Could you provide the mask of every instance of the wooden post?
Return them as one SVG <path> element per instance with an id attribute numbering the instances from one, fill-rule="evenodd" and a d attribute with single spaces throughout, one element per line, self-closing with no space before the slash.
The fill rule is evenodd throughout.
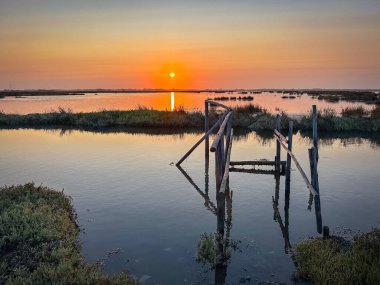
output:
<path id="1" fill-rule="evenodd" d="M 205 103 L 205 131 L 206 135 L 208 133 L 209 129 L 209 104 L 206 100 Z M 209 156 L 209 136 L 207 135 L 205 141 L 205 155 L 207 159 Z"/>
<path id="2" fill-rule="evenodd" d="M 226 147 L 227 147 L 226 152 L 226 156 L 227 158 L 228 149 L 230 145 L 230 140 L 232 139 L 231 137 L 232 121 L 232 117 L 229 117 L 227 124 L 226 139 Z"/>
<path id="3" fill-rule="evenodd" d="M 318 149 L 318 138 L 317 121 L 317 117 L 318 117 L 316 105 L 312 105 L 313 117 L 313 145 L 317 152 L 317 161 L 319 160 Z"/>
<path id="4" fill-rule="evenodd" d="M 317 231 L 318 233 L 322 233 L 322 221 L 321 208 L 319 190 L 318 174 L 317 167 L 317 151 L 315 147 L 313 147 L 309 149 L 310 170 L 311 170 L 311 183 L 313 187 L 318 195 L 314 197 L 314 203 L 316 219 L 317 227 Z"/>
<path id="5" fill-rule="evenodd" d="M 289 151 L 292 151 L 292 145 L 293 127 L 293 121 L 290 121 L 289 124 L 288 144 L 288 147 Z M 290 179 L 291 163 L 291 157 L 289 153 L 287 153 L 286 171 L 286 178 L 289 179 Z"/>
<path id="6" fill-rule="evenodd" d="M 209 155 L 206 155 L 205 158 L 205 192 L 208 196 L 209 186 Z M 206 152 L 206 154 L 208 150 L 207 148 Z"/>
<path id="7" fill-rule="evenodd" d="M 218 193 L 220 188 L 221 182 L 221 177 L 222 173 L 221 168 L 221 160 L 220 149 L 220 145 L 218 144 L 216 148 L 215 155 L 215 173 L 216 189 L 216 193 Z"/>
<path id="8" fill-rule="evenodd" d="M 223 176 L 225 165 L 225 161 L 226 155 L 224 143 L 224 135 L 219 142 L 220 152 L 220 157 L 221 157 L 220 161 L 221 165 L 221 170 Z"/>
<path id="9" fill-rule="evenodd" d="M 325 239 L 330 237 L 329 227 L 327 226 L 323 226 L 323 238 L 325 238 Z"/>
<path id="10" fill-rule="evenodd" d="M 277 139 L 276 146 L 276 155 L 275 159 L 276 163 L 276 171 L 279 172 L 280 172 L 280 168 L 281 154 L 280 143 Z M 277 114 L 276 119 L 276 130 L 279 132 L 281 132 L 281 118 L 279 114 Z"/>

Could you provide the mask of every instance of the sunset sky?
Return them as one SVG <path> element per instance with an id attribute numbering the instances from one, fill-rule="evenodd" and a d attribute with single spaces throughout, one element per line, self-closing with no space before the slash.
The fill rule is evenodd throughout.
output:
<path id="1" fill-rule="evenodd" d="M 0 0 L 0 89 L 51 88 L 280 88 L 380 88 L 380 0 L 334 0 L 330 1 L 272 0 L 228 0 L 149 0 L 64 0 Z M 174 79 L 169 76 L 172 71 L 175 75 Z"/>

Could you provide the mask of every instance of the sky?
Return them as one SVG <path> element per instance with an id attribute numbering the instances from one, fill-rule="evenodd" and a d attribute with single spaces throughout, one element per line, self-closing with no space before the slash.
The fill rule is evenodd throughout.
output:
<path id="1" fill-rule="evenodd" d="M 380 0 L 261 0 L 148 0 L 64 0 L 0 0 L 0 89 L 143 88 L 197 89 L 218 88 L 380 88 Z M 169 76 L 170 72 L 176 73 L 174 79 Z"/>

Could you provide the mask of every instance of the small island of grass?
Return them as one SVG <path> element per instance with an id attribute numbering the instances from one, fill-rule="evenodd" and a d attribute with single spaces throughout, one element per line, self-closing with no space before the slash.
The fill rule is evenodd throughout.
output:
<path id="1" fill-rule="evenodd" d="M 318 238 L 307 240 L 297 245 L 295 254 L 298 265 L 298 272 L 299 276 L 311 280 L 315 285 L 322 284 L 346 285 L 353 284 L 380 284 L 380 229 L 376 229 L 371 232 L 355 238 L 353 242 L 346 241 L 342 238 L 334 236 L 326 239 Z"/>
<path id="2" fill-rule="evenodd" d="M 108 276 L 100 270 L 99 265 L 86 263 L 81 255 L 78 237 L 79 233 L 79 228 L 76 222 L 76 215 L 70 200 L 63 192 L 58 192 L 46 187 L 38 186 L 31 183 L 23 185 L 6 187 L 0 187 L 0 284 L 12 285 L 19 284 L 93 284 L 116 285 L 126 285 L 139 284 L 125 273 L 114 276 Z"/>
<path id="3" fill-rule="evenodd" d="M 104 130 L 110 128 L 175 129 L 180 130 L 186 130 L 195 129 L 200 131 L 204 130 L 204 116 L 202 112 L 188 112 L 182 109 L 171 111 L 162 111 L 140 107 L 139 109 L 122 111 L 105 111 L 82 113 L 75 113 L 61 108 L 56 112 L 29 114 L 25 115 L 0 113 L 0 128 L 32 128 L 36 127 L 57 128 L 65 128 L 90 129 Z M 318 113 L 318 132 L 341 132 L 352 131 L 372 133 L 380 132 L 380 105 L 377 105 L 373 110 L 367 111 L 361 108 L 345 109 L 340 117 L 334 110 L 328 109 L 323 110 Z M 233 128 L 258 131 L 272 131 L 275 127 L 277 116 L 260 107 L 252 104 L 248 104 L 234 108 L 232 116 Z M 287 129 L 289 119 L 294 121 L 294 130 L 309 131 L 312 129 L 312 114 L 301 116 L 294 118 L 282 112 L 281 124 L 283 129 Z M 218 120 L 218 113 L 215 111 L 211 111 L 208 118 L 211 126 Z"/>

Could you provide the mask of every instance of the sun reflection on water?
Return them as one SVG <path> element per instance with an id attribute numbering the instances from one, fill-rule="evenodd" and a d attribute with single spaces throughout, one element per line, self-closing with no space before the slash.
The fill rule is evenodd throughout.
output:
<path id="1" fill-rule="evenodd" d="M 172 112 L 175 108 L 175 92 L 171 92 L 171 110 Z"/>

